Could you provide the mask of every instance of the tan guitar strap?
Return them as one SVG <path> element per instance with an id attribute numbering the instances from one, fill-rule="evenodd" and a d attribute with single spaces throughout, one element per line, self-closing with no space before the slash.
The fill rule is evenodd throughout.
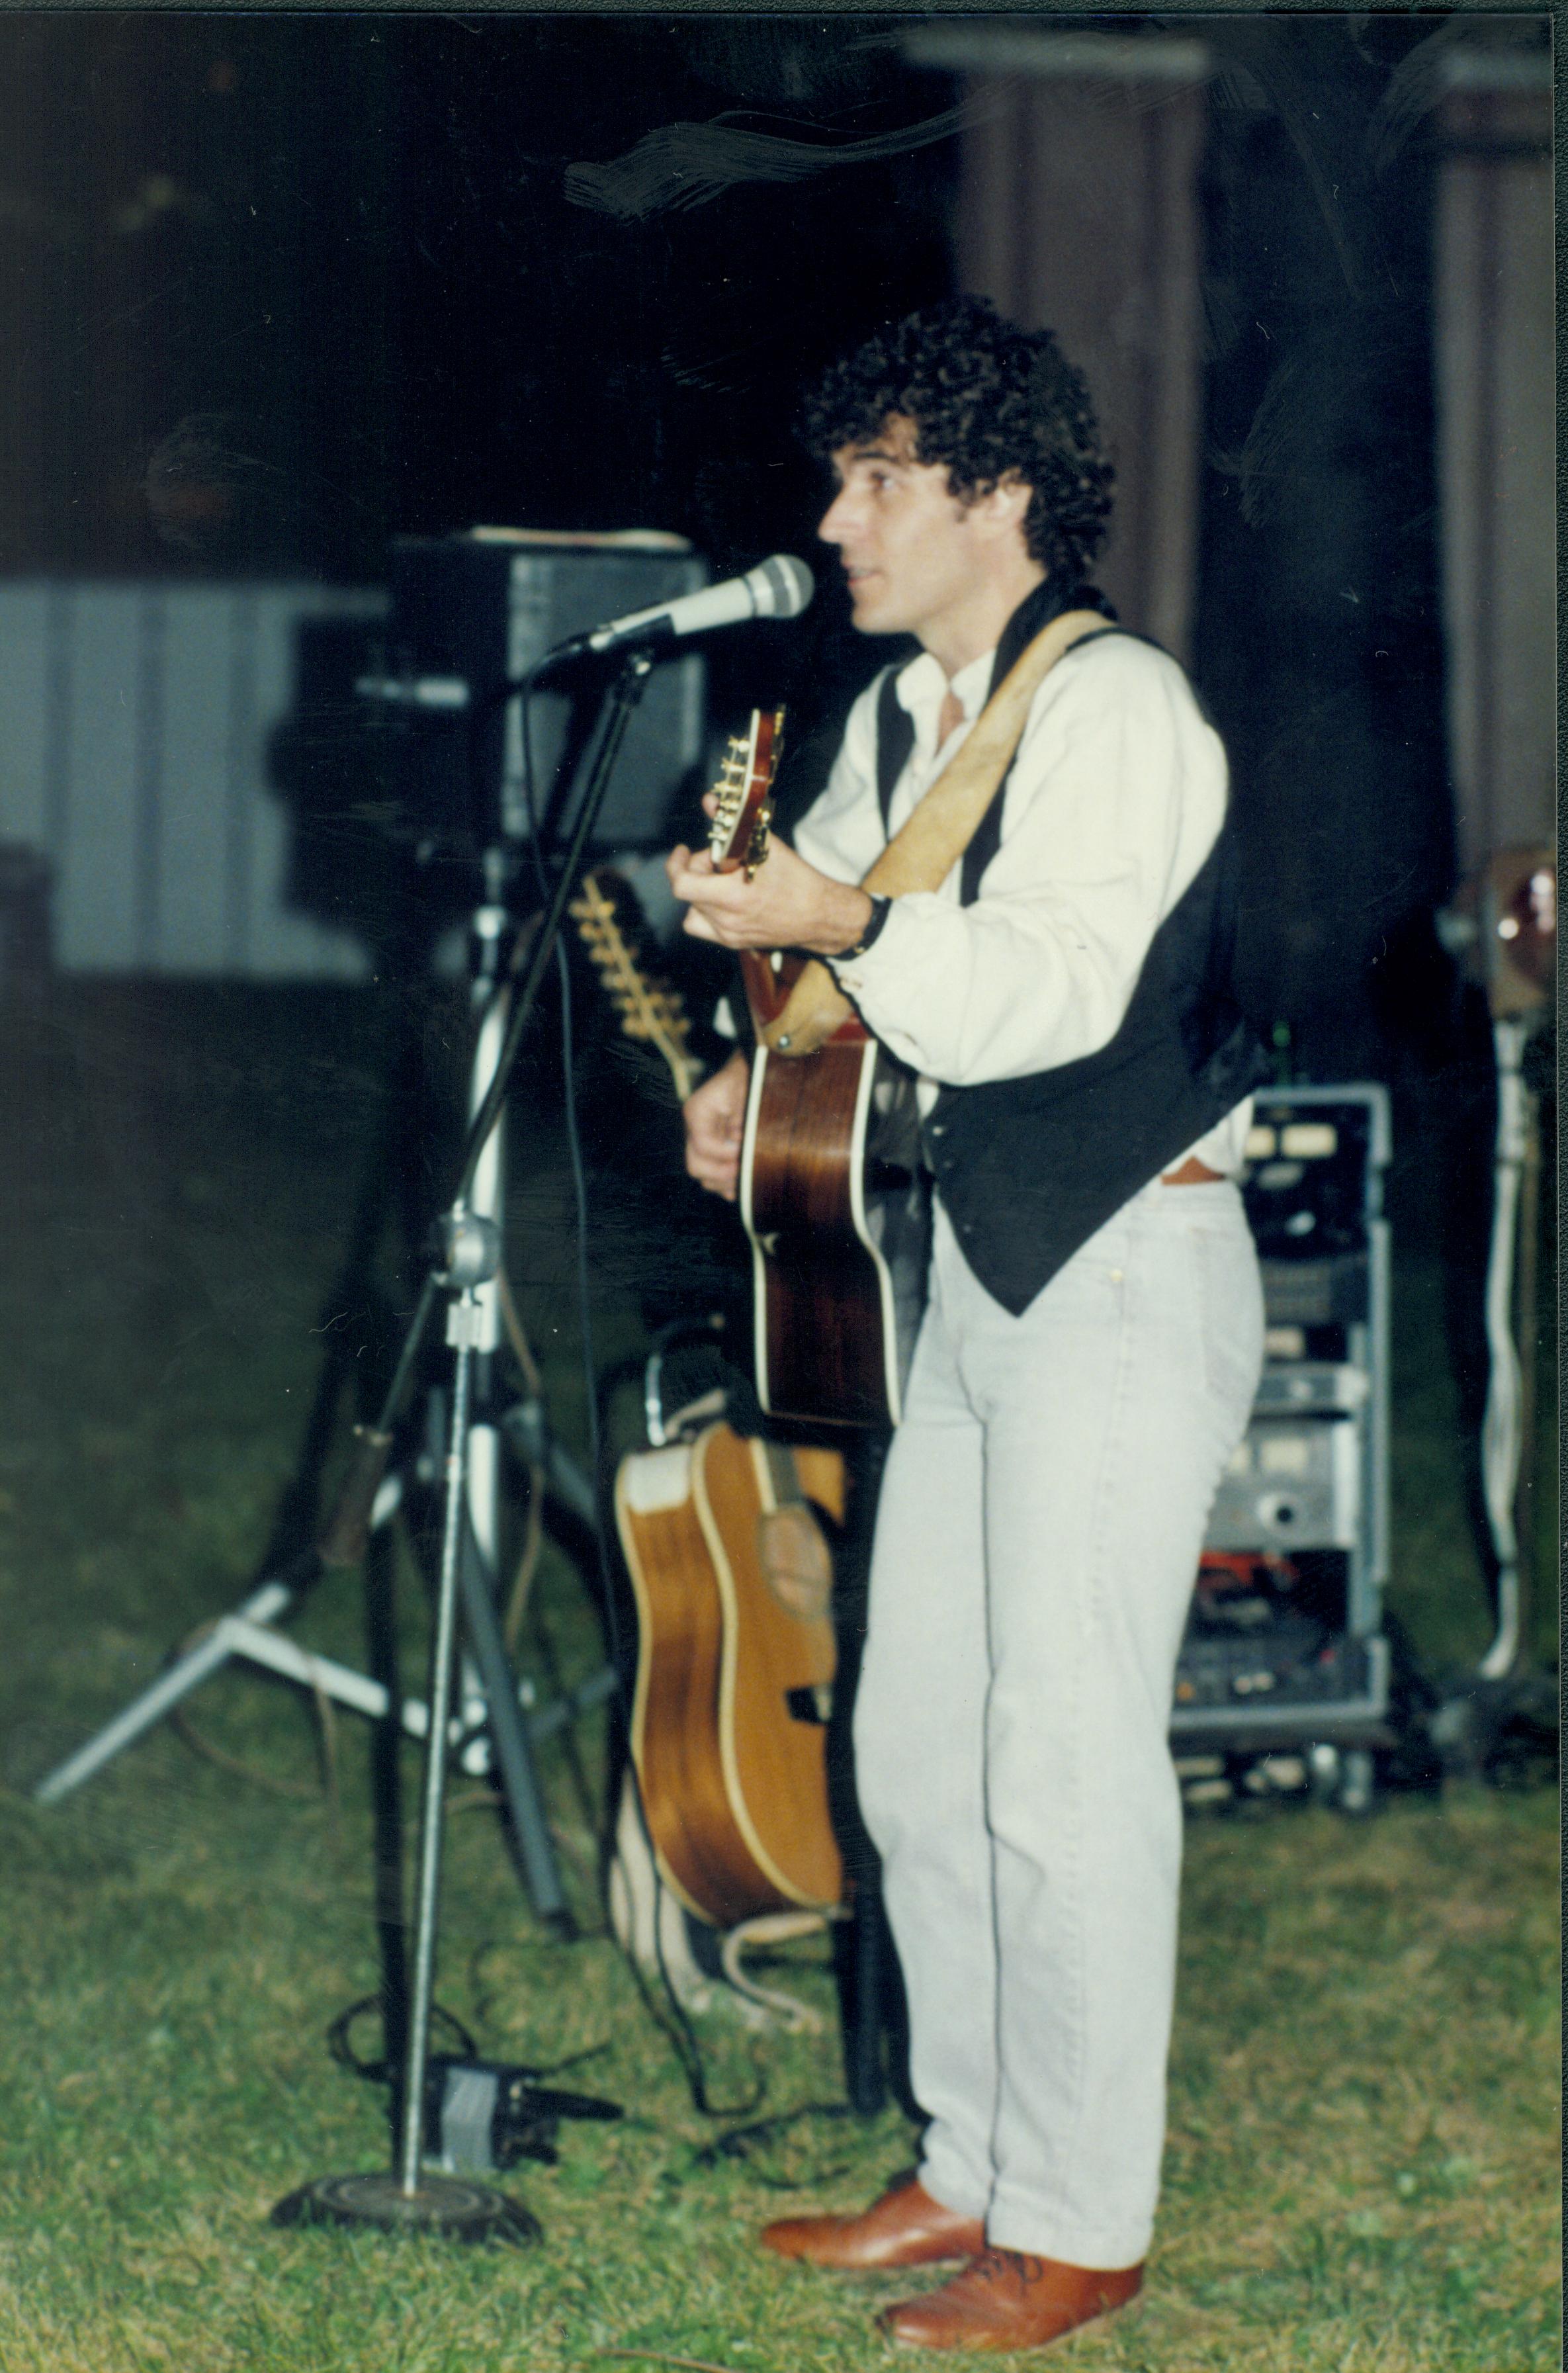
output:
<path id="1" fill-rule="evenodd" d="M 1028 644 L 987 702 L 969 736 L 862 879 L 863 889 L 887 897 L 939 889 L 976 833 L 1017 750 L 1036 693 L 1053 665 L 1084 636 L 1106 626 L 1101 614 L 1080 610 L 1059 614 Z M 769 1051 L 793 1058 L 816 1052 L 853 1011 L 825 964 L 813 958 L 803 969 L 782 1010 L 759 1034 Z"/>

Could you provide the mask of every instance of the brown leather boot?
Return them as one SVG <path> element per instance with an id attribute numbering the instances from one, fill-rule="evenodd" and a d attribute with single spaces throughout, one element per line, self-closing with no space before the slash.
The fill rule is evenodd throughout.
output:
<path id="1" fill-rule="evenodd" d="M 947 2209 L 930 2198 L 913 2173 L 892 2185 L 868 2210 L 857 2215 L 819 2215 L 778 2220 L 765 2228 L 759 2238 L 763 2246 L 786 2258 L 844 2270 L 870 2270 L 915 2266 L 972 2257 L 984 2249 L 983 2221 Z"/>
<path id="2" fill-rule="evenodd" d="M 894 2340 L 912 2346 L 1003 2352 L 1041 2348 L 1082 2324 L 1128 2302 L 1141 2287 L 1142 2265 L 1117 2271 L 1092 2270 L 991 2246 L 961 2273 L 936 2290 L 889 2308 L 877 2320 Z"/>

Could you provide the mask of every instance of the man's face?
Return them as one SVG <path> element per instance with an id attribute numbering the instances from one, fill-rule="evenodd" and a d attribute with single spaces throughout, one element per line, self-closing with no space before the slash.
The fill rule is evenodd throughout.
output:
<path id="1" fill-rule="evenodd" d="M 817 532 L 823 541 L 838 548 L 848 585 L 855 627 L 871 634 L 910 633 L 938 652 L 993 582 L 997 558 L 996 540 L 982 532 L 975 512 L 953 496 L 946 465 L 915 462 L 915 424 L 895 414 L 870 443 L 842 447 L 832 457 L 838 490 Z"/>

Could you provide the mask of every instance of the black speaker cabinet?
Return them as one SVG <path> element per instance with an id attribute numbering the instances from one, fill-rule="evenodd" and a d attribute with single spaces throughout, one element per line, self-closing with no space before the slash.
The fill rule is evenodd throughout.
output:
<path id="1" fill-rule="evenodd" d="M 700 589 L 709 579 L 707 564 L 683 538 L 649 532 L 563 533 L 483 529 L 438 538 L 400 537 L 392 543 L 391 603 L 384 660 L 388 683 L 435 688 L 435 696 L 404 699 L 398 799 L 414 836 L 469 850 L 531 837 L 521 704 L 501 690 L 557 643 L 608 621 Z M 686 644 L 658 660 L 626 733 L 591 846 L 594 852 L 661 848 L 683 800 L 699 797 L 705 731 L 705 677 L 702 659 Z M 534 799 L 542 821 L 558 827 L 551 801 L 562 796 L 616 660 L 575 662 L 534 694 L 528 706 Z M 462 695 L 442 703 L 443 685 Z"/>

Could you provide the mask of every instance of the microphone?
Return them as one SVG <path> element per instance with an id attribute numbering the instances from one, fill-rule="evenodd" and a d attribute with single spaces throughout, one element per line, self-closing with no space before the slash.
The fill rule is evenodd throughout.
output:
<path id="1" fill-rule="evenodd" d="M 813 598 L 814 583 L 812 572 L 799 557 L 775 554 L 743 575 L 614 620 L 558 645 L 546 655 L 549 662 L 590 653 L 602 653 L 628 644 L 671 640 L 756 617 L 790 618 L 802 613 Z"/>

